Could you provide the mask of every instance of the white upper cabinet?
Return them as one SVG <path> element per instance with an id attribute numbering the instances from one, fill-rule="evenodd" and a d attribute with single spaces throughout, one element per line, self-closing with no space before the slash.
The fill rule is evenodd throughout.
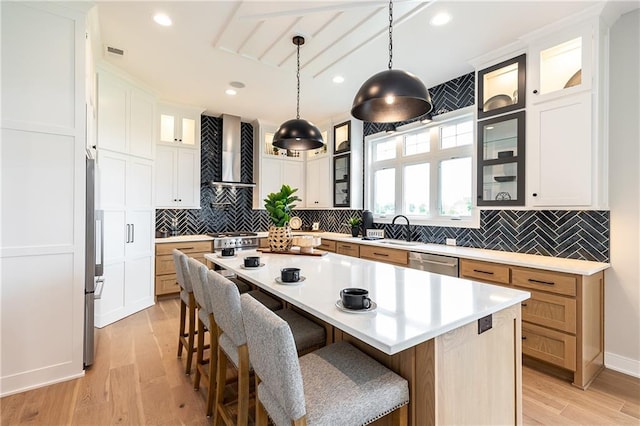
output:
<path id="1" fill-rule="evenodd" d="M 198 108 L 184 107 L 175 106 L 168 104 L 160 104 L 159 109 L 160 120 L 159 139 L 160 143 L 177 144 L 185 147 L 200 148 L 201 120 L 200 116 L 203 110 Z"/>
<path id="2" fill-rule="evenodd" d="M 327 155 L 323 155 L 318 158 L 308 158 L 306 166 L 306 207 L 311 209 L 315 208 L 320 209 L 332 208 L 331 191 L 332 182 L 331 177 L 331 157 Z"/>
<path id="3" fill-rule="evenodd" d="M 154 97 L 124 80 L 105 70 L 100 70 L 98 76 L 98 111 L 99 119 L 97 125 L 97 148 L 133 155 L 144 158 L 153 159 L 154 149 L 154 129 L 156 109 L 156 102 Z"/>
<path id="4" fill-rule="evenodd" d="M 606 29 L 598 16 L 592 16 L 545 33 L 539 31 L 529 42 L 527 114 L 527 206 L 546 208 L 607 208 L 607 137 L 603 127 L 605 113 L 606 93 L 603 89 L 605 84 L 605 64 L 600 64 L 606 53 Z"/>
<path id="5" fill-rule="evenodd" d="M 156 152 L 156 208 L 179 208 L 200 209 L 200 152 L 192 149 L 178 147 L 158 146 Z"/>
<path id="6" fill-rule="evenodd" d="M 530 47 L 529 88 L 532 103 L 536 103 L 584 90 L 590 90 L 592 83 L 592 75 L 594 67 L 592 53 L 594 46 L 594 26 L 590 23 L 566 29 L 545 39 L 533 42 Z"/>

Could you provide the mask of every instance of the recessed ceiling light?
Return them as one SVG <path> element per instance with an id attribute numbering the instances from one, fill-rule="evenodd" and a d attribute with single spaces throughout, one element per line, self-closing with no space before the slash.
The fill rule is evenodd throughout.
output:
<path id="1" fill-rule="evenodd" d="M 229 83 L 231 87 L 238 88 L 244 88 L 245 86 L 245 84 L 239 81 L 232 81 Z"/>
<path id="2" fill-rule="evenodd" d="M 451 19 L 451 15 L 445 12 L 442 12 L 437 14 L 430 20 L 430 24 L 434 26 L 441 26 L 447 24 Z"/>
<path id="3" fill-rule="evenodd" d="M 171 18 L 167 15 L 162 13 L 158 13 L 153 18 L 156 23 L 162 26 L 171 26 L 172 22 Z"/>
<path id="4" fill-rule="evenodd" d="M 236 90 L 232 89 L 228 89 L 224 92 L 228 95 L 233 96 L 237 94 Z"/>
<path id="5" fill-rule="evenodd" d="M 345 81 L 344 77 L 340 75 L 337 75 L 333 77 L 332 81 L 337 84 L 343 83 Z"/>

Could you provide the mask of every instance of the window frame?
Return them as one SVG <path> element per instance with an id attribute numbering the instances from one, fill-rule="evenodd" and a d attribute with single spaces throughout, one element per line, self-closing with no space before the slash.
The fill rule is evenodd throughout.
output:
<path id="1" fill-rule="evenodd" d="M 391 223 L 393 216 L 399 214 L 407 216 L 412 224 L 428 226 L 439 226 L 473 228 L 480 228 L 479 209 L 477 205 L 477 133 L 475 116 L 473 106 L 440 115 L 432 121 L 427 123 L 415 122 L 399 127 L 393 135 L 382 132 L 365 136 L 365 208 L 374 212 L 374 193 L 373 189 L 375 172 L 381 169 L 395 167 L 395 215 L 373 213 L 375 223 Z M 440 161 L 462 157 L 470 157 L 472 165 L 471 176 L 471 191 L 472 203 L 470 216 L 456 217 L 440 215 L 441 206 L 440 189 Z M 424 163 L 430 162 L 429 217 L 407 214 L 404 210 L 404 195 L 403 190 L 404 166 Z M 406 135 L 430 130 L 430 147 L 429 152 L 403 157 L 404 143 L 396 142 L 396 158 L 374 162 L 374 148 L 375 142 L 392 138 L 402 138 Z M 440 149 L 440 127 L 458 123 L 471 120 L 472 144 L 454 148 Z"/>

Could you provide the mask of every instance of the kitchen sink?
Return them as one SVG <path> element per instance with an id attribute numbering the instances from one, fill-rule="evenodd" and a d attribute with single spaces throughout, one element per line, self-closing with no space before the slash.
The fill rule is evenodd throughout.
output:
<path id="1" fill-rule="evenodd" d="M 424 244 L 424 243 L 417 241 L 408 241 L 402 240 L 388 239 L 384 239 L 376 242 L 380 243 L 392 245 L 405 246 L 413 246 L 420 245 Z"/>

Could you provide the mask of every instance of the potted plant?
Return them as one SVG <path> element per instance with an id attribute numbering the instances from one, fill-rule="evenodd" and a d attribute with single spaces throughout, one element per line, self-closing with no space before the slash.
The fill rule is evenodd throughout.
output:
<path id="1" fill-rule="evenodd" d="M 350 225 L 351 229 L 351 233 L 353 237 L 357 237 L 360 229 L 360 225 L 362 224 L 362 219 L 358 217 L 353 217 L 348 220 L 348 225 Z"/>
<path id="2" fill-rule="evenodd" d="M 293 208 L 297 207 L 292 203 L 302 200 L 294 194 L 298 189 L 292 188 L 288 185 L 282 185 L 280 191 L 268 194 L 264 200 L 264 204 L 272 223 L 269 229 L 268 241 L 271 251 L 285 251 L 290 249 L 292 244 L 292 235 L 289 223 Z"/>

